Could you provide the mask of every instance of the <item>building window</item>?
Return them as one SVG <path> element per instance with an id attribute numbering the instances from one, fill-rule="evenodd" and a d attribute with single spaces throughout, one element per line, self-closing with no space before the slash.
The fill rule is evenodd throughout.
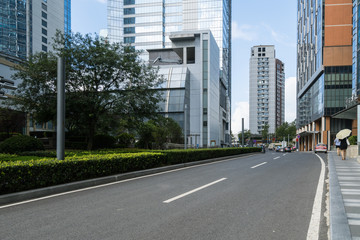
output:
<path id="1" fill-rule="evenodd" d="M 135 4 L 135 0 L 124 0 L 124 5 L 128 5 Z"/>
<path id="2" fill-rule="evenodd" d="M 124 30 L 124 34 L 130 34 L 135 33 L 135 27 L 125 27 Z"/>
<path id="3" fill-rule="evenodd" d="M 135 43 L 135 37 L 124 37 L 124 43 Z"/>
<path id="4" fill-rule="evenodd" d="M 130 17 L 132 18 L 124 18 L 124 24 L 135 24 L 135 17 Z"/>
<path id="5" fill-rule="evenodd" d="M 43 45 L 42 46 L 42 51 L 47 52 L 47 46 Z"/>
<path id="6" fill-rule="evenodd" d="M 43 20 L 42 21 L 42 26 L 47 27 L 47 22 Z"/>
<path id="7" fill-rule="evenodd" d="M 124 8 L 124 15 L 136 14 L 135 13 L 135 8 Z"/>
<path id="8" fill-rule="evenodd" d="M 47 35 L 47 30 L 43 28 L 42 29 L 42 34 Z"/>
<path id="9" fill-rule="evenodd" d="M 195 47 L 188 47 L 186 48 L 187 54 L 187 64 L 194 64 L 195 62 Z"/>
<path id="10" fill-rule="evenodd" d="M 46 14 L 43 10 L 42 13 L 42 17 L 45 19 L 47 19 L 47 12 Z"/>
<path id="11" fill-rule="evenodd" d="M 42 9 L 46 11 L 47 11 L 47 5 L 43 3 L 42 4 Z"/>
<path id="12" fill-rule="evenodd" d="M 42 42 L 46 44 L 47 44 L 47 38 L 46 37 L 42 37 Z"/>

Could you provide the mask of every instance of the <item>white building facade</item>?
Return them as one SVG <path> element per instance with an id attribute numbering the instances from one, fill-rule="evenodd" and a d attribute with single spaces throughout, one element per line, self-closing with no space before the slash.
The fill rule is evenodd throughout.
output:
<path id="1" fill-rule="evenodd" d="M 185 31 L 210 30 L 219 48 L 219 67 L 220 71 L 219 76 L 219 92 L 220 96 L 218 105 L 220 105 L 221 114 L 225 116 L 221 128 L 224 133 L 220 141 L 224 143 L 230 144 L 231 92 L 231 0 L 158 0 L 108 0 L 108 37 L 111 42 L 122 42 L 126 44 L 130 44 L 140 50 L 164 48 L 171 47 L 173 44 L 170 37 L 174 32 Z M 145 55 L 144 59 L 149 58 Z"/>
<path id="2" fill-rule="evenodd" d="M 285 84 L 284 63 L 276 58 L 275 51 L 275 47 L 272 45 L 259 45 L 251 48 L 250 66 L 249 73 L 249 127 L 252 134 L 261 134 L 265 126 L 269 125 L 268 133 L 275 133 L 277 127 L 284 123 L 285 103 Z"/>
<path id="3" fill-rule="evenodd" d="M 222 133 L 220 127 L 222 123 L 223 117 L 220 111 L 219 104 L 219 49 L 214 38 L 209 30 L 205 31 L 185 32 L 178 32 L 169 36 L 172 42 L 172 47 L 156 49 L 149 49 L 149 64 L 160 67 L 160 74 L 163 75 L 166 81 L 161 88 L 165 101 L 160 105 L 161 113 L 168 117 L 174 118 L 184 130 L 186 115 L 186 131 L 188 138 L 188 144 L 193 147 L 203 147 L 220 146 Z"/>

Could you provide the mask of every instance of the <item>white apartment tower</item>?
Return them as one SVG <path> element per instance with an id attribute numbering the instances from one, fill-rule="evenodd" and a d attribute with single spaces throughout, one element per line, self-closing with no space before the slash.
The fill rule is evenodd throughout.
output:
<path id="1" fill-rule="evenodd" d="M 251 133 L 256 134 L 261 134 L 263 129 L 267 124 L 269 127 L 268 133 L 275 133 L 277 127 L 278 127 L 284 122 L 285 100 L 285 84 L 284 63 L 275 57 L 275 47 L 272 45 L 260 45 L 252 47 L 251 51 L 249 77 L 249 125 Z"/>

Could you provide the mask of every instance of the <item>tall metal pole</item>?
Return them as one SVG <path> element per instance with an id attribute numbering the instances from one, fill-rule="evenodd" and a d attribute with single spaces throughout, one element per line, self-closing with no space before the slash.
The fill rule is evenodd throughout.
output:
<path id="1" fill-rule="evenodd" d="M 187 104 L 185 104 L 184 111 L 184 119 L 185 117 L 184 122 L 184 149 L 187 149 Z"/>
<path id="2" fill-rule="evenodd" d="M 244 147 L 244 118 L 242 118 L 242 147 Z"/>
<path id="3" fill-rule="evenodd" d="M 65 158 L 65 126 L 64 128 L 65 122 L 65 67 L 64 60 L 62 57 L 58 57 L 57 74 L 57 159 L 60 160 L 64 160 Z"/>

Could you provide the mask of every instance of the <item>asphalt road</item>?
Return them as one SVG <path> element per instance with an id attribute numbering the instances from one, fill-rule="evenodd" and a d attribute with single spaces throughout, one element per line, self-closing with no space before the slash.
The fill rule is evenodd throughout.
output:
<path id="1" fill-rule="evenodd" d="M 129 180 L 106 186 L 51 198 L 0 209 L 0 239 L 53 239 L 137 239 L 165 240 L 174 239 L 202 239 L 206 240 L 217 239 L 266 239 L 287 240 L 306 239 L 321 168 L 321 164 L 316 155 L 309 153 L 276 153 L 271 151 L 266 153 L 198 166 L 156 175 Z"/>

